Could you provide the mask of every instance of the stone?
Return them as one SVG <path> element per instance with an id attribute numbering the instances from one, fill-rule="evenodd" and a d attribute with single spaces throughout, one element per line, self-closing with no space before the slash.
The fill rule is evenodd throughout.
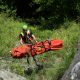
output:
<path id="1" fill-rule="evenodd" d="M 25 80 L 27 79 L 21 76 L 11 72 L 3 69 L 1 70 L 0 71 L 0 80 Z"/>

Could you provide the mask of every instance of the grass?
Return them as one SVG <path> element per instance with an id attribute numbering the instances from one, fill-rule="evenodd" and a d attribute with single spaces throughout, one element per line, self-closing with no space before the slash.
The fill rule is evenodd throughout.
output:
<path id="1" fill-rule="evenodd" d="M 35 71 L 33 72 L 31 76 L 26 76 L 24 73 L 24 69 L 27 67 L 26 58 L 22 59 L 10 59 L 12 60 L 8 65 L 11 70 L 11 71 L 26 77 L 27 79 L 28 80 L 42 80 L 40 79 L 45 80 L 58 80 L 58 78 L 62 76 L 64 72 L 69 66 L 73 58 L 76 51 L 77 46 L 77 42 L 79 38 L 80 32 L 80 24 L 76 24 L 75 22 L 65 22 L 65 24 L 69 23 L 69 26 L 68 24 L 66 29 L 64 24 L 59 27 L 61 28 L 54 30 L 55 29 L 49 30 L 41 30 L 36 26 L 31 26 L 30 24 L 28 28 L 31 29 L 36 36 L 39 41 L 42 41 L 48 39 L 62 39 L 64 43 L 63 49 L 59 51 L 51 51 L 38 56 L 39 60 L 43 63 L 44 67 L 40 72 L 36 74 Z M 9 58 L 11 58 L 9 51 L 11 50 L 11 48 L 15 47 L 16 43 L 20 41 L 19 40 L 18 36 L 21 31 L 22 24 L 23 25 L 27 23 L 20 21 L 12 19 L 14 18 L 9 18 L 6 16 L 2 14 L 0 14 L 0 57 L 4 57 L 8 58 L 8 61 L 10 61 Z"/>

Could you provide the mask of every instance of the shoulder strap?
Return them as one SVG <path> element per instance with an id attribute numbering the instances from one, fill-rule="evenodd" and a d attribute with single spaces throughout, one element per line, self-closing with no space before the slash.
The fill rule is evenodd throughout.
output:
<path id="1" fill-rule="evenodd" d="M 23 32 L 20 33 L 23 37 L 24 33 Z"/>

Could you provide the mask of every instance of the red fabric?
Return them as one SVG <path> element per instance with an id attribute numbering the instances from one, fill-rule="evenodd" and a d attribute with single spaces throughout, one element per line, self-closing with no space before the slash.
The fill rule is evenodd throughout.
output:
<path id="1" fill-rule="evenodd" d="M 32 46 L 32 56 L 36 55 L 41 54 L 46 51 L 45 50 L 45 49 L 43 45 L 43 42 L 37 42 L 36 44 Z"/>
<path id="2" fill-rule="evenodd" d="M 58 50 L 62 49 L 63 43 L 63 41 L 61 40 L 51 40 L 50 43 L 50 49 L 53 50 Z"/>
<path id="3" fill-rule="evenodd" d="M 26 45 L 22 45 L 24 46 L 19 46 L 12 49 L 11 52 L 12 57 L 17 58 L 22 58 L 23 57 L 30 52 L 30 47 Z"/>
<path id="4" fill-rule="evenodd" d="M 50 50 L 50 42 L 47 40 L 43 42 L 43 44 L 45 48 L 46 51 Z"/>
<path id="5" fill-rule="evenodd" d="M 42 42 L 37 42 L 37 43 L 33 45 L 29 44 L 31 45 L 25 45 L 16 47 L 11 50 L 11 53 L 12 57 L 17 58 L 21 58 L 29 54 L 30 52 L 32 56 L 38 55 L 50 50 L 58 50 L 62 49 L 63 45 L 63 41 L 61 40 L 51 40 L 49 41 L 47 40 Z"/>

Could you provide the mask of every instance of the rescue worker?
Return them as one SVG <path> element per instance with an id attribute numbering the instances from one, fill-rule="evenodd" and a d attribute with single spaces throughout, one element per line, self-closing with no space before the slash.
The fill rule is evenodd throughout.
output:
<path id="1" fill-rule="evenodd" d="M 31 44 L 35 44 L 37 41 L 35 35 L 28 29 L 26 28 L 29 26 L 25 25 L 22 27 L 22 31 L 19 36 L 20 38 L 20 44 L 29 44 L 27 45 Z M 31 72 L 30 66 L 31 62 L 30 64 L 30 60 L 32 57 L 30 52 L 28 56 L 27 54 L 27 61 L 29 66 L 28 70 L 30 70 Z M 36 57 L 35 55 L 33 58 L 33 60 L 34 60 L 36 65 L 39 67 L 43 66 L 39 63 L 37 58 Z M 29 75 L 29 72 L 28 73 Z"/>
<path id="2" fill-rule="evenodd" d="M 27 25 L 25 25 L 21 28 L 23 28 L 23 32 L 20 33 L 20 44 L 32 44 L 36 42 L 37 42 L 36 38 L 32 32 L 28 29 L 27 30 Z"/>

